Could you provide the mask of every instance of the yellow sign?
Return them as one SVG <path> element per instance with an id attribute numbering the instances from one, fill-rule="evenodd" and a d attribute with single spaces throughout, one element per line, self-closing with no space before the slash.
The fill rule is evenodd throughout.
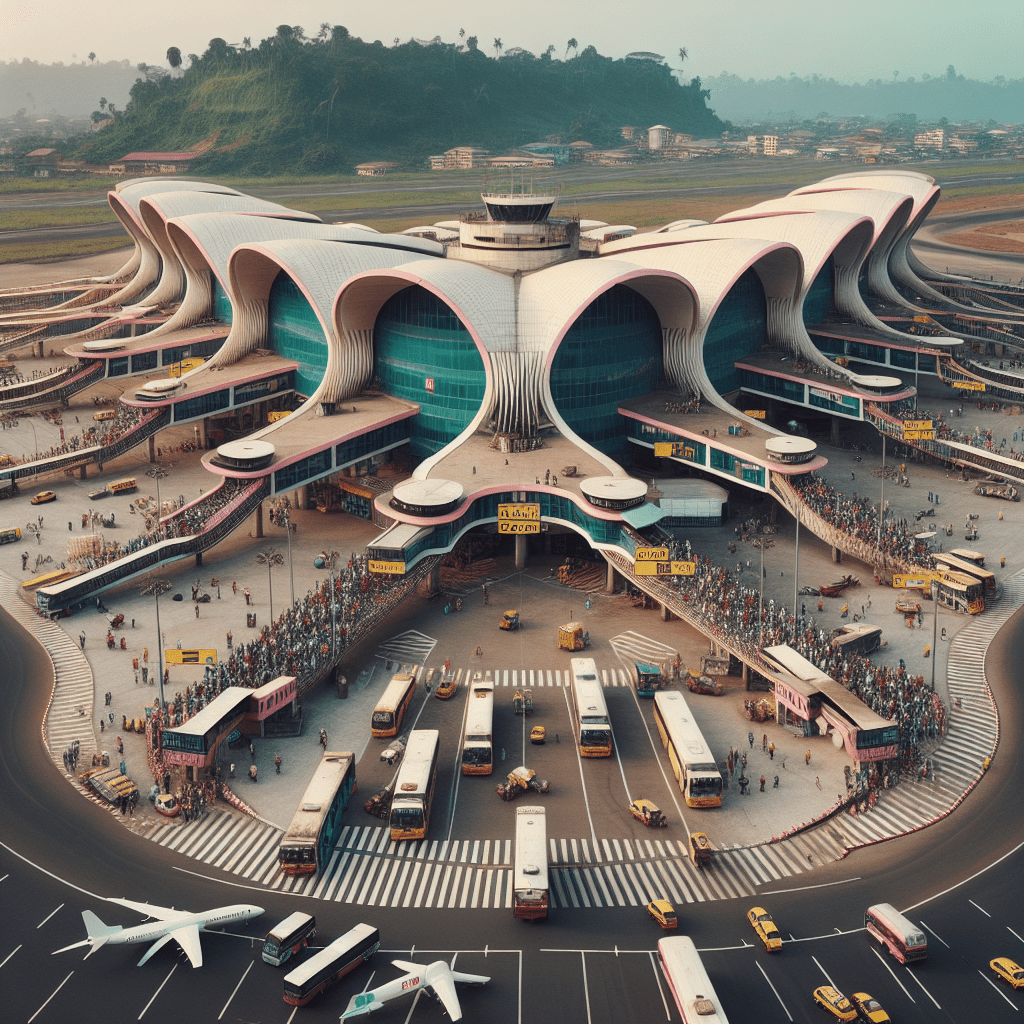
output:
<path id="1" fill-rule="evenodd" d="M 503 503 L 498 505 L 498 534 L 540 534 L 540 503 Z"/>
<path id="2" fill-rule="evenodd" d="M 669 557 L 669 553 L 667 548 L 640 547 L 635 550 L 634 556 L 636 562 L 647 561 L 668 561 Z"/>
<path id="3" fill-rule="evenodd" d="M 936 435 L 934 429 L 922 430 L 913 429 L 909 430 L 905 429 L 903 432 L 903 440 L 935 440 Z"/>
<path id="4" fill-rule="evenodd" d="M 902 424 L 904 431 L 911 430 L 928 430 L 933 429 L 934 425 L 933 420 L 904 420 Z"/>
<path id="5" fill-rule="evenodd" d="M 635 576 L 689 576 L 695 575 L 696 565 L 695 561 L 638 561 L 634 568 Z"/>
<path id="6" fill-rule="evenodd" d="M 375 560 L 371 559 L 368 564 L 370 573 L 404 575 L 406 571 L 406 565 L 404 561 Z"/>
<path id="7" fill-rule="evenodd" d="M 985 383 L 978 381 L 951 381 L 952 385 L 955 389 L 984 392 L 985 390 Z"/>
<path id="8" fill-rule="evenodd" d="M 915 315 L 913 319 L 914 321 L 920 323 L 929 323 L 931 318 L 926 315 Z"/>
<path id="9" fill-rule="evenodd" d="M 289 410 L 276 410 L 269 412 L 267 418 L 269 423 L 277 422 L 287 417 L 291 414 Z"/>
<path id="10" fill-rule="evenodd" d="M 744 414 L 752 419 L 765 420 L 766 416 L 766 410 L 751 409 L 749 410 L 744 410 Z"/>
<path id="11" fill-rule="evenodd" d="M 654 453 L 656 457 L 670 458 L 673 453 L 673 442 L 654 442 Z"/>
<path id="12" fill-rule="evenodd" d="M 164 650 L 165 665 L 176 665 L 217 664 L 217 649 L 189 649 L 173 648 Z"/>
<path id="13" fill-rule="evenodd" d="M 931 573 L 919 574 L 905 574 L 893 573 L 893 588 L 919 589 L 922 590 L 929 588 L 933 577 Z"/>

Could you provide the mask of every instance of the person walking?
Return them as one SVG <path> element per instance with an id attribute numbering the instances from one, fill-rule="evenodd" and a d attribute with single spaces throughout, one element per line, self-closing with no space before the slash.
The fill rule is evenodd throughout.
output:
<path id="1" fill-rule="evenodd" d="M 752 750 L 754 741 L 754 736 L 751 730 L 748 733 L 748 740 L 750 749 Z"/>
<path id="2" fill-rule="evenodd" d="M 79 639 L 80 643 L 80 648 L 84 651 L 85 644 L 86 638 L 84 631 L 80 633 Z"/>
<path id="3" fill-rule="evenodd" d="M 277 774 L 280 774 L 281 770 L 282 759 L 280 754 L 276 752 L 274 761 Z"/>
<path id="4" fill-rule="evenodd" d="M 256 765 L 252 764 L 249 770 L 249 776 L 251 780 L 255 783 L 257 780 L 258 770 Z"/>
<path id="5" fill-rule="evenodd" d="M 764 733 L 762 739 L 762 751 L 767 753 L 768 738 L 766 733 Z"/>
<path id="6" fill-rule="evenodd" d="M 770 760 L 774 760 L 775 744 L 773 742 L 769 744 L 768 751 Z"/>
<path id="7" fill-rule="evenodd" d="M 779 786 L 779 775 L 776 774 L 774 777 L 773 788 L 778 790 Z"/>
<path id="8" fill-rule="evenodd" d="M 251 757 L 254 762 L 256 754 L 254 743 L 250 740 L 249 750 Z"/>
<path id="9" fill-rule="evenodd" d="M 810 761 L 811 757 L 811 752 L 808 748 L 805 753 L 805 765 L 809 766 Z"/>
<path id="10" fill-rule="evenodd" d="M 765 792 L 766 777 L 762 774 L 759 781 L 760 783 L 760 792 Z"/>

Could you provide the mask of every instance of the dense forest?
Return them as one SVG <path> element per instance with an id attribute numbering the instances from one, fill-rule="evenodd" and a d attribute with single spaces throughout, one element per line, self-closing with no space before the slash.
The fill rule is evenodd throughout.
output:
<path id="1" fill-rule="evenodd" d="M 999 76 L 989 83 L 967 79 L 950 66 L 936 76 L 902 78 L 895 71 L 892 79 L 877 79 L 862 83 L 846 83 L 817 75 L 803 78 L 794 75 L 766 80 L 744 79 L 728 72 L 704 81 L 715 97 L 716 107 L 721 116 L 741 123 L 770 122 L 779 125 L 799 122 L 809 118 L 839 118 L 857 116 L 887 120 L 898 115 L 912 115 L 919 121 L 934 122 L 944 117 L 951 121 L 1020 123 L 1024 109 L 1024 79 L 1009 80 Z"/>
<path id="2" fill-rule="evenodd" d="M 204 55 L 189 55 L 187 63 L 173 46 L 167 53 L 172 72 L 144 66 L 124 110 L 116 110 L 113 122 L 81 144 L 74 155 L 91 163 L 109 163 L 134 150 L 179 151 L 207 148 L 203 171 L 257 174 L 350 171 L 354 164 L 371 160 L 393 160 L 408 168 L 421 167 L 426 157 L 457 145 L 475 145 L 499 154 L 514 146 L 545 139 L 585 140 L 599 147 L 621 144 L 620 126 L 664 123 L 675 130 L 701 136 L 720 134 L 725 126 L 706 105 L 710 95 L 697 78 L 684 85 L 661 60 L 606 58 L 590 46 L 563 60 L 548 51 L 538 57 L 523 51 L 503 55 L 496 39 L 492 58 L 471 35 L 462 45 L 411 42 L 388 46 L 351 37 L 345 28 L 324 26 L 315 40 L 286 25 L 256 46 L 231 47 L 221 39 L 212 39 Z"/>

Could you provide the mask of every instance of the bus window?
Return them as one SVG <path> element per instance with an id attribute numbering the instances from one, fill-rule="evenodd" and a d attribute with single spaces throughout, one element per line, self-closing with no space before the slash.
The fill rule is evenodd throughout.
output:
<path id="1" fill-rule="evenodd" d="M 922 930 L 888 904 L 878 904 L 868 908 L 865 913 L 865 928 L 867 932 L 885 946 L 892 955 L 902 963 L 922 960 L 927 957 L 927 938 Z"/>
<path id="2" fill-rule="evenodd" d="M 309 941 L 316 935 L 316 921 L 314 916 L 301 912 L 295 912 L 283 920 L 268 933 L 262 951 L 262 960 L 274 966 L 281 966 L 302 948 L 308 945 Z"/>
<path id="3" fill-rule="evenodd" d="M 21 536 L 20 528 L 14 527 L 16 528 L 0 529 L 0 544 L 14 543 L 20 540 Z"/>

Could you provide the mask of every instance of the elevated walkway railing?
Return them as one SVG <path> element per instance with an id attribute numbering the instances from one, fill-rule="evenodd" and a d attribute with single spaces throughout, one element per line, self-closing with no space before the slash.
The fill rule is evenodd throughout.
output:
<path id="1" fill-rule="evenodd" d="M 68 612 L 85 604 L 101 592 L 161 565 L 200 553 L 216 545 L 242 523 L 269 494 L 269 481 L 264 478 L 238 488 L 227 502 L 223 504 L 225 482 L 186 509 L 204 527 L 199 531 L 150 543 L 116 560 L 61 583 L 42 588 L 36 594 L 36 605 L 47 614 Z M 173 515 L 165 523 L 175 520 Z"/>
<path id="2" fill-rule="evenodd" d="M 102 379 L 104 375 L 104 366 L 102 362 L 96 361 L 67 367 L 53 374 L 0 389 L 0 409 L 11 411 L 41 405 L 61 404 L 73 395 L 85 389 Z"/>

